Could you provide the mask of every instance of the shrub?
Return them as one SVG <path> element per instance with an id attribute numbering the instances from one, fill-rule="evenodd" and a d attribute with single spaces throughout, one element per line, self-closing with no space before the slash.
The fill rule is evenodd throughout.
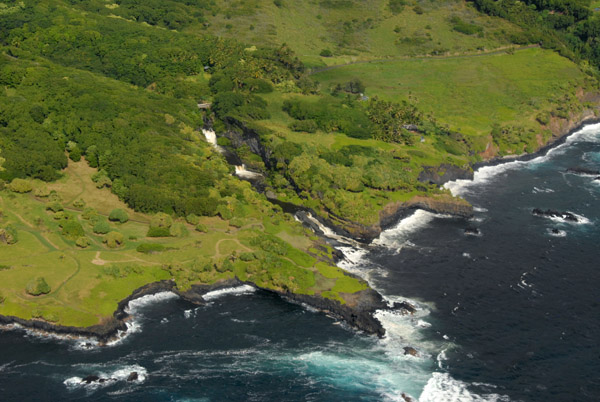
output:
<path id="1" fill-rule="evenodd" d="M 164 250 L 165 248 L 163 245 L 154 243 L 143 243 L 139 245 L 138 245 L 136 249 L 136 251 L 137 251 L 141 253 L 148 254 L 160 252 Z"/>
<path id="2" fill-rule="evenodd" d="M 195 230 L 199 232 L 206 233 L 208 232 L 208 229 L 206 225 L 202 224 L 198 224 L 197 226 L 196 224 Z"/>
<path id="3" fill-rule="evenodd" d="M 43 198 L 47 197 L 50 195 L 50 191 L 47 187 L 43 186 L 41 186 L 34 189 L 34 194 L 36 197 Z"/>
<path id="4" fill-rule="evenodd" d="M 26 292 L 33 296 L 38 296 L 42 294 L 46 294 L 50 293 L 51 289 L 43 277 L 37 277 L 29 282 L 26 286 Z"/>
<path id="5" fill-rule="evenodd" d="M 85 248 L 89 246 L 90 242 L 88 238 L 84 236 L 82 236 L 78 238 L 77 239 L 75 243 L 76 245 L 77 246 L 81 248 Z"/>
<path id="6" fill-rule="evenodd" d="M 122 209 L 115 209 L 110 212 L 108 219 L 111 221 L 119 221 L 120 223 L 124 223 L 128 221 L 129 217 L 126 211 Z"/>
<path id="7" fill-rule="evenodd" d="M 233 218 L 229 221 L 229 225 L 233 227 L 240 228 L 244 225 L 244 220 L 240 218 Z"/>
<path id="8" fill-rule="evenodd" d="M 57 212 L 65 210 L 61 203 L 57 202 L 52 202 L 46 205 L 46 210 L 49 210 L 56 213 Z"/>
<path id="9" fill-rule="evenodd" d="M 112 231 L 105 235 L 105 236 L 103 240 L 104 244 L 105 242 L 108 248 L 114 248 L 118 247 L 124 243 L 124 238 L 123 234 L 120 233 L 115 231 Z"/>
<path id="10" fill-rule="evenodd" d="M 171 236 L 180 237 L 180 238 L 185 237 L 189 235 L 189 232 L 184 224 L 180 223 L 175 223 L 170 229 Z"/>
<path id="11" fill-rule="evenodd" d="M 284 5 L 283 4 L 282 0 L 274 0 L 273 2 L 276 7 L 280 8 Z"/>
<path id="12" fill-rule="evenodd" d="M 546 112 L 542 112 L 544 113 L 540 113 L 536 116 L 536 120 L 541 124 L 544 125 L 548 125 L 550 121 L 550 114 Z"/>
<path id="13" fill-rule="evenodd" d="M 82 218 L 86 220 L 90 220 L 98 216 L 97 211 L 93 208 L 89 207 L 85 209 L 82 215 Z"/>
<path id="14" fill-rule="evenodd" d="M 62 235 L 68 238 L 73 239 L 77 239 L 85 235 L 83 228 L 79 222 L 75 220 L 71 219 L 63 219 L 59 225 L 62 229 Z"/>
<path id="15" fill-rule="evenodd" d="M 2 304 L 5 300 L 5 299 L 4 295 L 0 292 L 0 304 Z"/>
<path id="16" fill-rule="evenodd" d="M 186 216 L 186 222 L 192 225 L 197 225 L 199 222 L 199 218 L 197 215 L 193 214 L 190 214 Z"/>
<path id="17" fill-rule="evenodd" d="M 72 203 L 73 207 L 79 209 L 83 208 L 86 204 L 85 203 L 82 199 L 78 199 Z"/>
<path id="18" fill-rule="evenodd" d="M 32 183 L 28 180 L 17 178 L 16 178 L 12 180 L 12 181 L 8 186 L 9 189 L 14 192 L 21 193 L 27 193 L 32 191 L 33 189 Z"/>
<path id="19" fill-rule="evenodd" d="M 150 226 L 148 231 L 146 235 L 148 237 L 171 237 L 170 228 L 158 227 L 156 227 Z"/>
<path id="20" fill-rule="evenodd" d="M 318 127 L 317 123 L 313 120 L 299 120 L 291 123 L 289 126 L 290 129 L 297 132 L 302 132 L 313 133 L 317 131 Z"/>
<path id="21" fill-rule="evenodd" d="M 17 232 L 15 228 L 10 225 L 4 228 L 0 228 L 0 242 L 2 242 L 8 244 L 13 244 L 17 243 L 18 239 Z"/>
<path id="22" fill-rule="evenodd" d="M 325 57 L 332 57 L 333 55 L 333 53 L 328 49 L 324 49 L 320 51 L 320 56 Z"/>
<path id="23" fill-rule="evenodd" d="M 81 159 L 82 154 L 81 150 L 77 147 L 74 147 L 69 153 L 69 157 L 72 161 L 77 162 L 79 162 Z"/>
<path id="24" fill-rule="evenodd" d="M 398 14 L 402 12 L 404 7 L 406 4 L 406 0 L 389 0 L 389 4 L 388 4 L 390 11 L 394 14 Z"/>
<path id="25" fill-rule="evenodd" d="M 462 21 L 460 18 L 455 16 L 456 17 L 452 17 L 451 22 L 453 25 L 453 30 L 467 35 L 471 35 L 483 32 L 483 28 L 479 26 Z"/>
<path id="26" fill-rule="evenodd" d="M 170 228 L 173 222 L 172 217 L 165 213 L 160 212 L 162 213 L 158 213 L 152 217 L 150 224 L 151 227 L 168 228 Z"/>
<path id="27" fill-rule="evenodd" d="M 92 229 L 94 233 L 99 234 L 105 234 L 109 233 L 111 229 L 109 223 L 103 219 L 99 219 L 95 224 Z"/>
<path id="28" fill-rule="evenodd" d="M 418 5 L 416 5 L 413 9 L 413 10 L 416 14 L 420 15 L 424 13 L 424 11 L 422 7 Z"/>

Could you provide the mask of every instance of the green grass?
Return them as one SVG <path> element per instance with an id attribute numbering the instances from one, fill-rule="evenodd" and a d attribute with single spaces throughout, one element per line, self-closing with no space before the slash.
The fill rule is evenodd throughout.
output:
<path id="1" fill-rule="evenodd" d="M 313 75 L 326 87 L 358 77 L 366 84 L 366 94 L 389 100 L 407 99 L 410 93 L 417 98 L 419 108 L 454 129 L 468 135 L 488 135 L 494 123 L 514 123 L 527 124 L 537 127 L 532 119 L 539 110 L 547 109 L 565 93 L 569 93 L 582 85 L 585 76 L 575 64 L 551 51 L 539 49 L 523 49 L 511 54 L 500 54 L 470 57 L 440 58 L 420 58 L 398 61 L 349 65 Z"/>
<path id="2" fill-rule="evenodd" d="M 200 33 L 207 31 L 221 36 L 241 38 L 250 45 L 266 45 L 277 46 L 283 43 L 289 45 L 308 66 L 320 66 L 364 60 L 427 54 L 436 51 L 452 53 L 475 51 L 479 49 L 492 49 L 508 45 L 504 32 L 518 30 L 515 26 L 503 20 L 479 14 L 464 1 L 442 1 L 419 3 L 423 7 L 424 14 L 416 14 L 411 5 L 406 6 L 401 14 L 393 15 L 387 7 L 388 0 L 350 1 L 351 7 L 326 7 L 322 1 L 312 2 L 309 7 L 305 2 L 283 1 L 283 7 L 278 7 L 270 0 L 258 0 L 239 2 L 231 2 L 222 0 L 217 2 L 221 11 L 215 16 L 206 15 L 210 26 L 192 25 L 183 31 Z M 450 16 L 458 16 L 463 20 L 483 27 L 483 37 L 465 35 L 453 30 Z M 324 49 L 330 49 L 333 57 L 322 57 L 318 54 Z"/>
<path id="3" fill-rule="evenodd" d="M 182 237 L 146 238 L 150 216 L 128 210 L 132 219 L 123 224 L 110 222 L 111 229 L 124 235 L 125 245 L 114 249 L 107 248 L 102 242 L 103 236 L 92 233 L 92 223 L 82 218 L 82 211 L 69 207 L 70 200 L 75 197 L 85 199 L 87 207 L 92 207 L 105 217 L 113 208 L 126 208 L 108 189 L 97 190 L 89 177 L 95 172 L 83 162 L 70 163 L 62 180 L 46 185 L 56 191 L 66 207 L 65 211 L 81 224 L 91 244 L 83 250 L 60 234 L 59 223 L 45 207 L 48 200 L 35 198 L 32 194 L 16 194 L 5 190 L 0 192 L 0 227 L 11 225 L 16 228 L 19 241 L 12 245 L 0 244 L 0 278 L 4 300 L 0 305 L 0 314 L 16 316 L 27 319 L 41 319 L 59 324 L 84 327 L 100 323 L 112 315 L 120 301 L 145 284 L 165 279 L 173 279 L 180 290 L 186 290 L 194 283 L 212 283 L 237 275 L 240 279 L 252 281 L 263 287 L 281 291 L 288 289 L 298 293 L 313 294 L 318 290 L 331 291 L 336 295 L 344 289 L 333 289 L 335 282 L 322 289 L 315 281 L 317 260 L 306 252 L 320 243 L 309 239 L 306 230 L 289 216 L 273 213 L 267 203 L 246 206 L 245 226 L 240 228 L 232 227 L 225 221 L 217 217 L 201 217 L 199 221 L 209 229 L 207 233 L 199 233 L 181 219 L 176 220 L 175 225 L 184 225 L 188 232 Z M 251 246 L 251 239 L 264 235 L 264 229 L 283 242 L 284 256 L 275 256 Z M 25 292 L 26 285 L 35 277 L 43 277 L 51 289 L 50 293 L 34 297 Z M 258 254 L 258 259 L 246 262 L 236 257 L 245 252 Z M 234 263 L 229 271 L 218 271 L 213 268 L 226 265 L 233 258 Z M 148 253 L 136 251 L 141 244 L 141 251 L 153 248 L 161 252 Z M 318 262 L 319 266 L 337 269 L 324 262 Z M 363 290 L 351 284 L 351 289 Z M 245 187 L 249 183 L 238 183 Z"/>

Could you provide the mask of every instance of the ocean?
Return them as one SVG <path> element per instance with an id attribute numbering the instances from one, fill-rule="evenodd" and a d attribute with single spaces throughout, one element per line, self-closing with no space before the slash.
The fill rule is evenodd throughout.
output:
<path id="1" fill-rule="evenodd" d="M 339 247 L 346 257 L 339 265 L 367 279 L 389 302 L 408 301 L 419 309 L 413 316 L 387 312 L 376 313 L 388 333 L 384 339 L 368 336 L 305 306 L 291 304 L 274 295 L 245 286 L 211 293 L 207 306 L 195 307 L 169 292 L 145 297 L 129 304 L 134 318 L 127 334 L 109 346 L 100 347 L 78 340 L 44 338 L 19 329 L 0 331 L 0 399 L 4 401 L 110 400 L 179 401 L 403 401 L 402 393 L 418 401 L 600 401 L 600 227 L 600 180 L 594 175 L 568 172 L 569 167 L 600 170 L 600 124 L 587 126 L 547 153 L 528 162 L 511 162 L 478 170 L 473 181 L 449 182 L 445 187 L 475 205 L 475 217 L 469 220 L 417 211 L 386 231 L 367 248 L 350 244 Z M 577 221 L 564 217 L 533 215 L 533 208 L 571 214 Z M 107 380 L 102 383 L 81 383 L 90 374 Z M 405 354 L 405 347 L 415 348 L 417 356 Z"/>

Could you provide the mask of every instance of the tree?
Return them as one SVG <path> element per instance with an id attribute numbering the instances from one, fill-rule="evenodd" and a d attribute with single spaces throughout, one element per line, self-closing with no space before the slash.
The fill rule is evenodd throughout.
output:
<path id="1" fill-rule="evenodd" d="M 33 296 L 37 296 L 50 293 L 51 289 L 43 277 L 37 277 L 32 280 L 27 284 L 25 289 L 27 293 Z"/>
<path id="2" fill-rule="evenodd" d="M 126 211 L 122 209 L 115 209 L 110 212 L 108 220 L 113 221 L 119 221 L 120 223 L 124 223 L 128 221 L 129 217 Z"/>
<path id="3" fill-rule="evenodd" d="M 118 247 L 124 243 L 124 238 L 123 234 L 115 231 L 112 231 L 105 235 L 105 236 L 103 240 L 104 244 L 105 242 L 108 248 L 114 248 Z"/>

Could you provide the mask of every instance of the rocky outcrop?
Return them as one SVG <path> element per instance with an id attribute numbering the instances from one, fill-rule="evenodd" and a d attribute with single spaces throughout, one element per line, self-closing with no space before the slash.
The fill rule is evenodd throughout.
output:
<path id="1" fill-rule="evenodd" d="M 550 218 L 555 218 L 571 222 L 578 222 L 579 220 L 573 213 L 567 212 L 562 212 L 550 209 L 546 210 L 542 210 L 538 208 L 532 209 L 532 214 L 539 216 Z"/>
<path id="2" fill-rule="evenodd" d="M 473 180 L 473 170 L 470 166 L 466 167 L 461 167 L 454 165 L 446 164 L 442 164 L 438 166 L 424 166 L 423 171 L 419 174 L 418 179 L 419 181 L 438 185 L 442 185 L 447 182 L 462 179 Z"/>
<path id="3" fill-rule="evenodd" d="M 227 117 L 225 121 L 229 129 L 223 135 L 230 140 L 234 150 L 244 145 L 247 145 L 253 153 L 260 156 L 265 166 L 269 169 L 272 167 L 271 158 L 271 151 L 262 144 L 259 133 L 255 130 L 251 128 L 246 124 L 233 117 Z"/>

